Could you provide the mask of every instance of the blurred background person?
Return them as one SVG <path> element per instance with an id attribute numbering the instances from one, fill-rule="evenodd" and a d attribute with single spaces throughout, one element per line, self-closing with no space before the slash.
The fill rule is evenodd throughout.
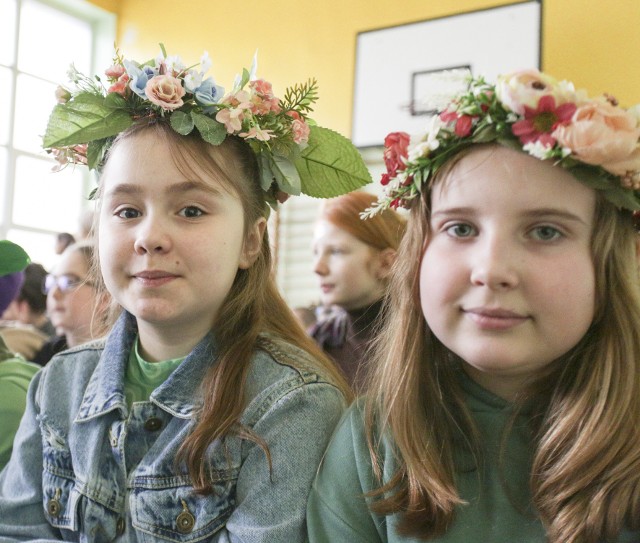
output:
<path id="1" fill-rule="evenodd" d="M 31 263 L 24 269 L 24 281 L 20 290 L 17 296 L 6 309 L 2 315 L 2 320 L 15 321 L 25 325 L 30 325 L 44 334 L 48 338 L 55 335 L 55 329 L 48 317 L 46 313 L 46 302 L 47 298 L 43 291 L 43 287 L 47 272 L 45 268 L 39 263 Z"/>
<path id="2" fill-rule="evenodd" d="M 330 355 L 342 370 L 356 393 L 361 392 L 367 373 L 366 350 L 375 332 L 376 321 L 382 309 L 382 302 L 390 270 L 396 258 L 397 249 L 405 229 L 405 220 L 396 211 L 388 210 L 369 219 L 362 220 L 359 215 L 377 201 L 376 195 L 365 192 L 354 192 L 324 202 L 315 225 L 313 245 L 314 269 L 319 281 L 322 306 L 338 308 L 311 328 L 310 333 L 326 353 Z"/>
<path id="3" fill-rule="evenodd" d="M 55 253 L 60 256 L 66 249 L 68 247 L 76 242 L 76 241 L 73 235 L 67 232 L 62 232 L 57 234 L 55 242 Z"/>
<path id="4" fill-rule="evenodd" d="M 102 336 L 106 331 L 103 318 L 107 314 L 108 298 L 104 293 L 99 294 L 95 284 L 88 280 L 89 271 L 93 261 L 93 245 L 88 243 L 78 243 L 70 246 L 63 252 L 59 260 L 45 279 L 43 290 L 47 296 L 47 313 L 58 334 L 47 342 L 32 360 L 41 365 L 45 365 L 56 353 Z"/>
<path id="5" fill-rule="evenodd" d="M 32 377 L 38 371 L 39 366 L 28 362 L 11 350 L 4 341 L 4 336 L 0 330 L 0 470 L 5 466 L 11 455 L 13 440 L 26 405 L 26 393 Z M 24 274 L 21 269 L 25 267 L 29 260 L 27 254 L 16 244 L 3 240 L 0 244 L 0 313 L 3 313 L 14 298 L 19 292 L 24 278 Z"/>

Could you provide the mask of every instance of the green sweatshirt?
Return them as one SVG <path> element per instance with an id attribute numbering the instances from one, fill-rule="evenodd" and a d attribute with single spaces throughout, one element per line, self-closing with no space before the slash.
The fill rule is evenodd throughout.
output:
<path id="1" fill-rule="evenodd" d="M 9 350 L 1 336 L 0 337 L 0 470 L 5 466 L 11 455 L 14 437 L 26 406 L 26 395 L 29 384 L 34 374 L 39 370 L 40 366 L 26 361 Z"/>
<path id="2" fill-rule="evenodd" d="M 547 543 L 542 525 L 533 512 L 530 504 L 529 477 L 532 449 L 524 415 L 517 420 L 506 444 L 502 466 L 499 471 L 499 448 L 504 426 L 510 415 L 508 403 L 487 391 L 465 376 L 462 384 L 467 397 L 467 404 L 483 438 L 484 456 L 481 470 L 474 469 L 472 458 L 457 457 L 457 487 L 461 496 L 467 503 L 457 508 L 455 520 L 445 535 L 428 541 L 435 543 Z M 368 510 L 363 495 L 376 488 L 366 441 L 361 406 L 354 404 L 345 415 L 334 436 L 323 461 L 310 496 L 307 513 L 310 543 L 390 543 L 419 541 L 398 535 L 395 527 L 399 519 L 397 515 L 382 517 Z M 395 471 L 392 446 L 387 439 L 382 445 L 384 481 L 389 480 Z M 616 542 L 640 542 L 640 533 L 625 533 Z"/>

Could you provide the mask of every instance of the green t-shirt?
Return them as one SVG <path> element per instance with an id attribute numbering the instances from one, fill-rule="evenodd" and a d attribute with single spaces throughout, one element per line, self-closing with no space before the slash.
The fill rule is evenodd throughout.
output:
<path id="1" fill-rule="evenodd" d="M 156 362 L 147 362 L 141 356 L 138 349 L 139 341 L 137 338 L 130 353 L 125 378 L 125 395 L 127 403 L 130 407 L 135 402 L 148 401 L 151 394 L 157 387 L 161 385 L 180 364 L 185 357 Z"/>
<path id="2" fill-rule="evenodd" d="M 457 507 L 454 523 L 443 536 L 431 539 L 430 543 L 547 543 L 542 524 L 531 510 L 529 479 L 532 449 L 525 415 L 518 418 L 506 442 L 502 464 L 498 453 L 504 426 L 511 415 L 509 404 L 464 376 L 462 382 L 469 408 L 483 440 L 484 455 L 480 470 L 475 469 L 472 461 L 463 455 L 456 458 L 456 484 L 461 497 L 468 503 Z M 383 517 L 372 513 L 367 507 L 364 495 L 378 487 L 373 475 L 370 456 L 366 441 L 361 405 L 354 404 L 346 413 L 330 444 L 311 492 L 307 512 L 307 523 L 311 543 L 347 542 L 352 543 L 417 543 L 418 540 L 400 536 L 395 527 L 399 519 L 398 515 Z M 383 461 L 383 477 L 386 482 L 394 475 L 396 465 L 392 446 L 387 438 L 381 446 Z M 617 543 L 640 541 L 640 533 L 625 532 L 618 538 Z"/>
<path id="3" fill-rule="evenodd" d="M 9 349 L 0 335 L 0 471 L 10 459 L 14 438 L 26 406 L 26 397 L 29 384 L 36 372 L 40 369 L 39 365 L 26 361 L 21 357 L 12 353 Z"/>

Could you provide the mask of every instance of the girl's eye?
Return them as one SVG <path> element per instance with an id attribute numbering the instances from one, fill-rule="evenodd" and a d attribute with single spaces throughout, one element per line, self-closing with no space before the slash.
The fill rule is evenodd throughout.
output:
<path id="1" fill-rule="evenodd" d="M 476 234 L 476 229 L 472 226 L 466 223 L 457 223 L 447 227 L 445 231 L 451 236 L 457 238 L 465 238 L 470 237 Z"/>
<path id="2" fill-rule="evenodd" d="M 116 212 L 116 216 L 125 219 L 131 219 L 136 218 L 140 216 L 140 212 L 133 208 L 125 208 L 121 209 Z"/>
<path id="3" fill-rule="evenodd" d="M 329 250 L 329 253 L 332 255 L 340 255 L 344 253 L 344 252 L 342 249 L 338 248 L 333 248 Z"/>
<path id="4" fill-rule="evenodd" d="M 188 206 L 180 210 L 179 214 L 184 217 L 187 218 L 194 218 L 202 216 L 205 213 L 201 209 L 195 206 Z"/>
<path id="5" fill-rule="evenodd" d="M 548 225 L 543 225 L 532 229 L 531 234 L 533 238 L 539 241 L 553 241 L 562 237 L 562 233 L 556 228 Z"/>

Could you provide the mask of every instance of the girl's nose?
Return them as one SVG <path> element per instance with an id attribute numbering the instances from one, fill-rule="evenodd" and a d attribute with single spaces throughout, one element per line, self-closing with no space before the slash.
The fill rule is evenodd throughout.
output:
<path id="1" fill-rule="evenodd" d="M 474 251 L 470 274 L 470 280 L 473 285 L 486 287 L 496 290 L 505 290 L 515 288 L 519 283 L 519 267 L 517 261 L 518 257 L 515 248 L 509 246 L 502 238 L 488 238 L 479 243 Z"/>
<path id="2" fill-rule="evenodd" d="M 160 220 L 151 215 L 147 215 L 144 220 L 140 222 L 139 226 L 136 232 L 136 238 L 134 242 L 134 249 L 138 254 L 153 253 L 163 253 L 169 251 L 171 247 L 171 240 L 166 228 L 166 225 Z"/>
<path id="3" fill-rule="evenodd" d="M 317 275 L 324 276 L 328 274 L 328 267 L 326 263 L 326 259 L 323 255 L 319 254 L 314 257 L 314 271 Z"/>

